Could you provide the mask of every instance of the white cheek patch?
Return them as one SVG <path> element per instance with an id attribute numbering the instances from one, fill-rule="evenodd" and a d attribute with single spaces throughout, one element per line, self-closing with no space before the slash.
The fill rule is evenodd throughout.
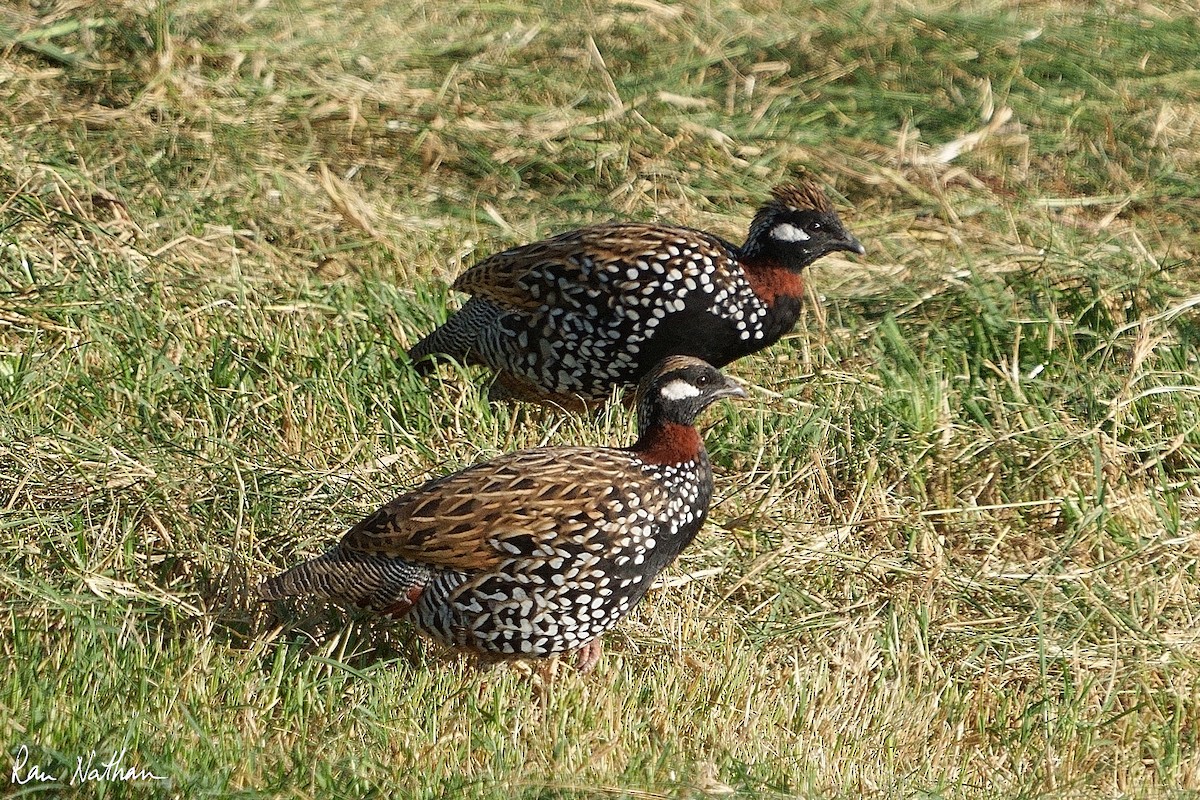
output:
<path id="1" fill-rule="evenodd" d="M 666 400 L 675 401 L 681 400 L 698 396 L 700 393 L 700 389 L 681 379 L 675 379 L 666 384 L 660 391 L 661 396 Z"/>
<path id="2" fill-rule="evenodd" d="M 801 229 L 789 223 L 782 223 L 775 226 L 771 231 L 771 237 L 782 242 L 797 242 L 809 240 L 811 237 Z"/>

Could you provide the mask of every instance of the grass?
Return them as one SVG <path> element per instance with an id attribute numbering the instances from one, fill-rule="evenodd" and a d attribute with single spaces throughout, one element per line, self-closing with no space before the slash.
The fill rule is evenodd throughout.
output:
<path id="1" fill-rule="evenodd" d="M 79 757 L 117 753 L 167 781 L 90 783 L 73 789 L 114 796 L 688 797 L 1174 797 L 1200 791 L 1200 491 L 1200 187 L 1200 29 L 1194 4 L 938 3 L 546 3 L 210 3 L 11 4 L 0 11 L 0 604 L 10 634 L 0 639 L 0 727 L 7 752 L 68 781 Z M 597 672 L 540 678 L 512 668 L 480 672 L 398 627 L 313 608 L 279 622 L 248 597 L 259 578 L 314 553 L 398 489 L 507 450 L 540 443 L 626 443 L 633 423 L 622 408 L 585 420 L 488 405 L 476 372 L 422 382 L 394 358 L 458 301 L 445 286 L 464 266 L 496 250 L 593 220 L 666 218 L 738 238 L 769 185 L 799 166 L 826 180 L 868 256 L 821 261 L 796 334 L 730 370 L 752 388 L 752 402 L 711 412 L 706 437 L 719 473 L 711 524 L 642 607 L 612 634 Z M 17 795 L 73 790 L 33 782 L 5 787 Z"/>

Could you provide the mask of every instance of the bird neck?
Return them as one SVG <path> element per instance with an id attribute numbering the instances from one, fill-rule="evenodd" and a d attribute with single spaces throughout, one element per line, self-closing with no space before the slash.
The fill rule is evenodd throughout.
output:
<path id="1" fill-rule="evenodd" d="M 760 256 L 742 257 L 741 262 L 746 278 L 754 292 L 767 306 L 774 306 L 778 298 L 800 298 L 803 294 L 803 282 L 799 271 L 788 268 L 776 260 Z"/>
<path id="2" fill-rule="evenodd" d="M 749 260 L 764 258 L 772 243 L 769 233 L 770 229 L 778 222 L 783 211 L 783 207 L 774 202 L 769 202 L 758 209 L 749 227 L 747 237 L 744 243 L 739 249 L 740 260 Z"/>
<path id="3" fill-rule="evenodd" d="M 703 441 L 699 433 L 693 425 L 679 423 L 655 416 L 641 428 L 638 439 L 631 449 L 643 462 L 659 464 L 679 464 L 698 459 L 704 451 Z"/>

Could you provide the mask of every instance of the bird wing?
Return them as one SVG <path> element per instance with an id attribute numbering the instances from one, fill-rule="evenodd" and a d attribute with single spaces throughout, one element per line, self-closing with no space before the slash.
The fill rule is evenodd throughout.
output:
<path id="1" fill-rule="evenodd" d="M 732 261 L 734 246 L 710 234 L 692 229 L 639 223 L 612 223 L 582 228 L 491 256 L 460 275 L 453 288 L 515 310 L 533 311 L 543 306 L 557 307 L 614 306 L 617 297 L 641 290 L 647 283 L 661 281 L 676 267 L 682 273 L 707 259 L 719 269 Z"/>
<path id="2" fill-rule="evenodd" d="M 510 558 L 545 554 L 555 538 L 574 535 L 620 518 L 629 505 L 644 502 L 661 489 L 652 479 L 632 466 L 630 454 L 616 449 L 546 448 L 513 453 L 433 481 L 394 499 L 350 530 L 341 542 L 344 549 L 469 572 L 493 568 Z"/>

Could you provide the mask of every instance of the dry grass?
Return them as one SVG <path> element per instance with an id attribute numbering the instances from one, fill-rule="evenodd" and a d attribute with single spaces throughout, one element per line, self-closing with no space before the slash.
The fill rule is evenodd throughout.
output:
<path id="1" fill-rule="evenodd" d="M 1195 4 L 972 3 L 965 6 L 752 2 L 727 6 L 635 0 L 593 5 L 297 3 L 10 3 L 0 21 L 0 603 L 13 634 L 1 641 L 0 725 L 7 748 L 67 777 L 81 754 L 119 750 L 169 782 L 105 785 L 109 795 L 482 796 L 1157 797 L 1199 791 L 1200 502 L 1199 257 L 1200 33 Z M 500 248 L 596 219 L 663 217 L 737 238 L 769 184 L 799 166 L 825 177 L 869 255 L 821 262 L 797 334 L 732 370 L 754 388 L 753 402 L 713 414 L 707 437 L 720 473 L 713 523 L 643 607 L 615 633 L 595 675 L 542 678 L 507 668 L 482 674 L 396 628 L 317 611 L 280 628 L 246 598 L 251 582 L 320 548 L 398 488 L 508 449 L 545 442 L 624 442 L 632 421 L 619 408 L 594 421 L 486 405 L 475 373 L 422 383 L 393 357 L 444 314 L 447 281 L 466 264 Z"/>

